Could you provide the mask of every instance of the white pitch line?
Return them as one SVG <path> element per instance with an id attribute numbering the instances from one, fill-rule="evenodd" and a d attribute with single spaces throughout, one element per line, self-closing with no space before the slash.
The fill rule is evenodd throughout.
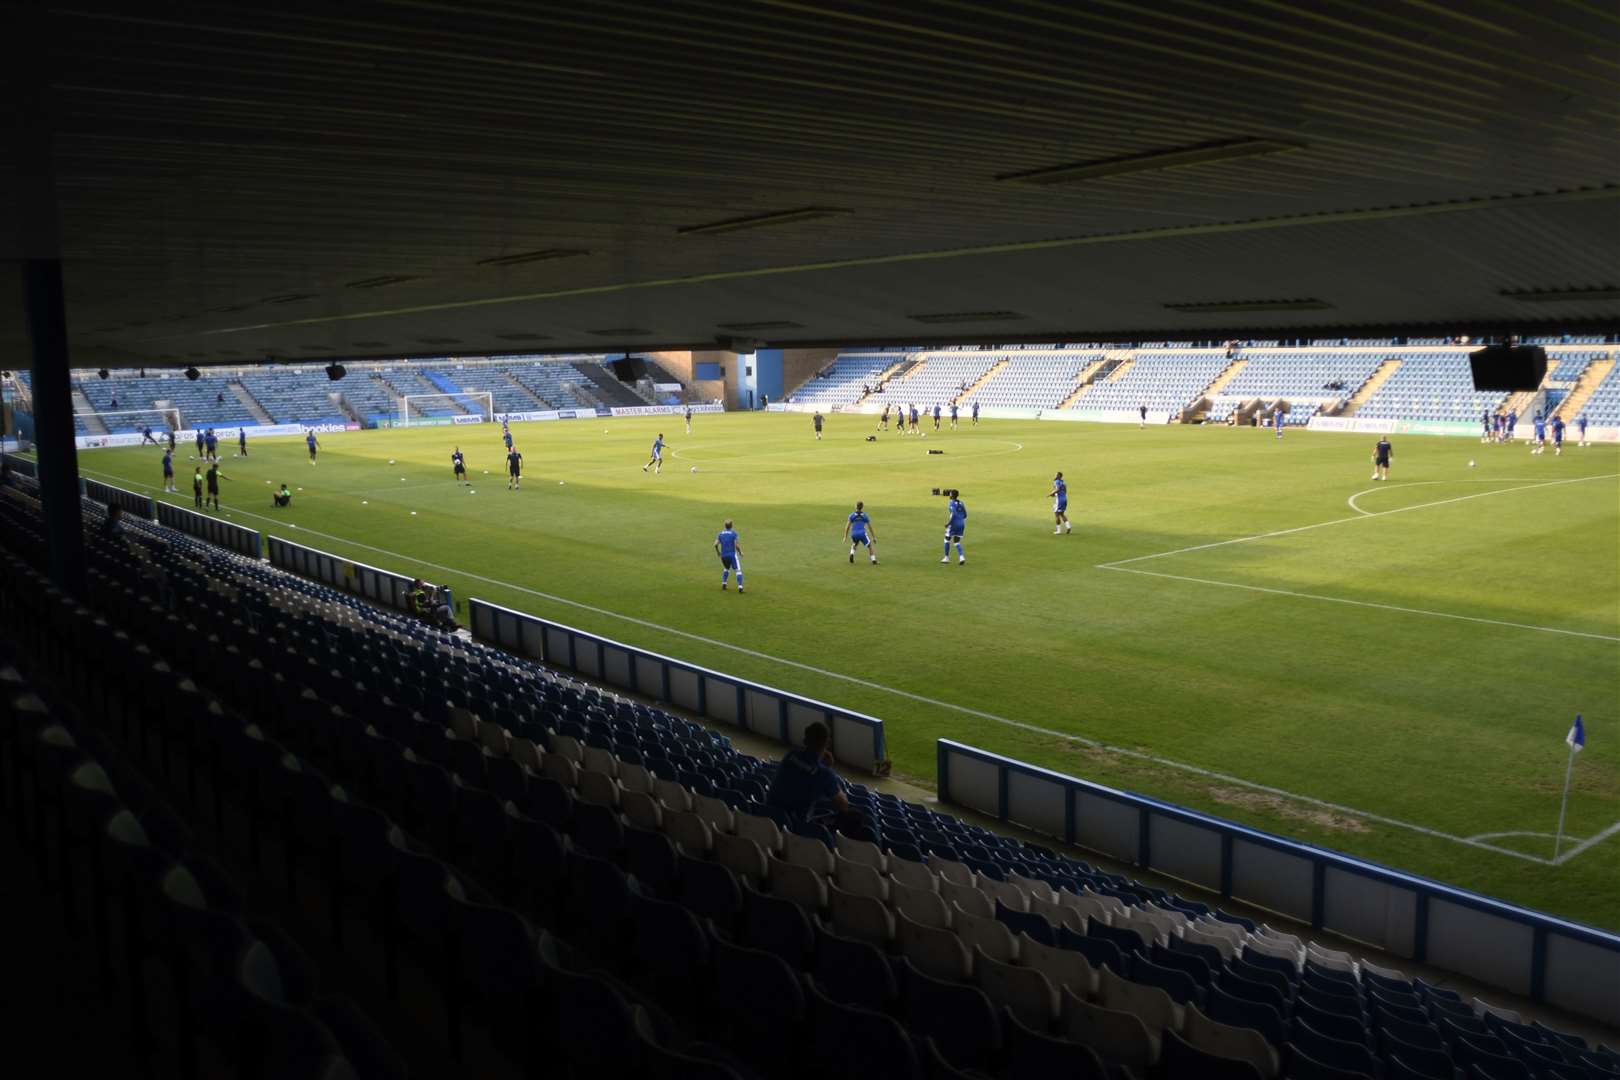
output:
<path id="1" fill-rule="evenodd" d="M 1586 850 L 1620 831 L 1620 822 L 1617 822 L 1595 835 L 1580 842 L 1558 856 L 1557 860 L 1552 860 L 1554 865 L 1561 865 Z"/>
<path id="2" fill-rule="evenodd" d="M 1530 485 L 1538 483 L 1538 478 L 1497 478 L 1467 478 L 1452 480 L 1415 481 L 1375 487 L 1359 491 L 1346 500 L 1350 508 L 1365 516 L 1377 516 L 1380 512 L 1363 510 L 1356 501 L 1360 498 L 1375 492 L 1401 489 L 1409 487 L 1467 483 L 1496 483 Z M 1589 479 L 1602 477 L 1578 478 L 1576 479 Z"/>
<path id="3" fill-rule="evenodd" d="M 956 712 L 1021 730 L 1052 737 L 1261 792 L 1433 837 L 1545 865 L 1549 860 L 1436 829 L 1339 804 L 1137 750 L 1116 746 L 1078 734 L 1047 728 L 796 661 L 559 596 L 312 529 L 298 529 L 301 535 L 322 537 L 396 559 L 519 592 L 564 605 L 725 650 L 950 711 Z M 280 525 L 281 520 L 248 511 L 237 511 L 242 515 Z M 91 474 L 121 479 L 115 475 L 80 469 Z M 183 507 L 183 501 L 167 500 Z"/>
<path id="4" fill-rule="evenodd" d="M 1152 571 L 1112 564 L 1103 564 L 1094 568 L 1242 590 L 1433 617 L 1614 642 L 1620 642 L 1620 636 L 1609 635 L 1471 616 L 1340 597 L 1294 591 L 1285 589 Z"/>
<path id="5" fill-rule="evenodd" d="M 1295 534 L 1316 529 L 1445 505 L 1511 492 L 1583 482 L 1592 480 L 1620 478 L 1620 474 L 1605 474 L 1539 483 L 1441 500 L 1372 513 L 1358 510 L 1358 516 L 1339 518 L 1307 525 L 1128 558 L 1100 564 L 1098 568 L 1114 569 L 1133 563 L 1259 540 Z"/>

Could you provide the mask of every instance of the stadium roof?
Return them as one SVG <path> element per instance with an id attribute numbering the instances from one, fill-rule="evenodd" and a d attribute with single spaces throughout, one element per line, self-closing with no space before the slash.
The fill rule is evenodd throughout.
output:
<path id="1" fill-rule="evenodd" d="M 1222 0 L 879 4 L 749 0 L 556 4 L 290 1 L 270 3 L 51 1 L 43 46 L 14 35 L 49 70 L 73 358 L 79 364 L 704 346 L 728 335 L 774 343 L 1060 340 L 1317 327 L 1620 325 L 1620 21 L 1603 5 L 1554 0 L 1536 4 Z M 16 155 L 0 160 L 0 198 L 14 204 Z"/>

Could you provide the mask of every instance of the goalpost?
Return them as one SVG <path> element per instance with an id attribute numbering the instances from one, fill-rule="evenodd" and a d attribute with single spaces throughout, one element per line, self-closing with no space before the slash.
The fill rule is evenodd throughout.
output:
<path id="1" fill-rule="evenodd" d="M 493 393 L 488 391 L 466 391 L 457 393 L 410 394 L 397 397 L 397 427 L 436 425 L 455 422 L 455 418 L 478 416 L 485 422 L 494 422 Z"/>
<path id="2" fill-rule="evenodd" d="M 181 431 L 180 409 L 171 407 L 152 407 L 143 409 L 119 410 L 75 413 L 75 418 L 83 423 L 94 417 L 109 434 L 139 433 L 143 427 L 151 426 L 155 438 L 162 438 L 170 430 Z M 92 426 L 86 422 L 84 426 L 88 429 Z"/>

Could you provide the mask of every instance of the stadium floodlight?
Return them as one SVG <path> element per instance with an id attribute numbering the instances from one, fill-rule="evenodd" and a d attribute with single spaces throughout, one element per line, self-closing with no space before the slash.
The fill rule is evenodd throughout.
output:
<path id="1" fill-rule="evenodd" d="M 191 381 L 196 381 L 201 377 L 201 373 L 195 366 L 186 368 L 184 373 L 186 378 Z"/>
<path id="2" fill-rule="evenodd" d="M 456 393 L 422 394 L 401 395 L 396 399 L 398 412 L 396 427 L 409 427 L 414 423 L 419 426 L 474 422 L 473 417 L 483 422 L 494 422 L 493 393 L 488 391 L 465 391 Z"/>
<path id="3" fill-rule="evenodd" d="M 342 379 L 346 376 L 346 368 L 340 364 L 334 363 L 327 366 L 325 371 L 330 381 L 338 381 Z"/>

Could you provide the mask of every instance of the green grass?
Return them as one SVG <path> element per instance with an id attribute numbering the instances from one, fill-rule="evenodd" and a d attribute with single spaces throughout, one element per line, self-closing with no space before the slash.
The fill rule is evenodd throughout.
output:
<path id="1" fill-rule="evenodd" d="M 330 434 L 313 469 L 298 439 L 256 441 L 247 460 L 226 459 L 225 503 L 237 522 L 365 561 L 452 584 L 458 597 L 479 597 L 883 717 L 896 772 L 932 784 L 935 738 L 945 736 L 1087 778 L 1146 793 L 1595 924 L 1620 928 L 1620 833 L 1554 867 L 1378 821 L 1372 814 L 1460 836 L 1553 831 L 1567 754 L 1563 738 L 1577 710 L 1586 716 L 1590 746 L 1577 758 L 1566 832 L 1584 839 L 1620 820 L 1620 449 L 1572 447 L 1560 458 L 1458 438 L 1396 437 L 1393 481 L 1369 483 L 1371 436 L 1290 432 L 1282 442 L 1254 430 L 992 422 L 970 431 L 865 443 L 869 420 L 833 416 L 819 444 L 805 416 L 701 415 L 690 437 L 675 418 L 519 425 L 527 473 L 521 493 L 507 491 L 494 427 Z M 150 492 L 160 479 L 156 453 L 131 449 L 83 453 L 86 474 Z M 939 564 L 944 508 L 933 487 L 960 486 L 970 509 L 967 567 Z M 712 539 L 728 515 L 741 533 L 748 593 L 720 592 Z M 882 565 L 849 564 L 840 531 L 855 498 L 872 512 Z M 1341 812 L 1068 739 L 1064 732 L 1351 808 Z M 1101 563 L 1347 518 L 1338 524 L 1126 564 L 1188 580 L 1098 568 Z M 1055 468 L 1069 477 L 1074 535 L 1054 537 L 1047 495 Z M 663 476 L 641 473 L 655 431 L 672 436 Z M 454 485 L 447 456 L 458 440 L 469 457 L 474 486 Z M 302 486 L 290 511 L 271 511 L 268 480 Z M 1492 841 L 1546 857 L 1552 840 L 1535 835 Z M 1045 730 L 1016 727 L 934 704 L 945 701 Z"/>

